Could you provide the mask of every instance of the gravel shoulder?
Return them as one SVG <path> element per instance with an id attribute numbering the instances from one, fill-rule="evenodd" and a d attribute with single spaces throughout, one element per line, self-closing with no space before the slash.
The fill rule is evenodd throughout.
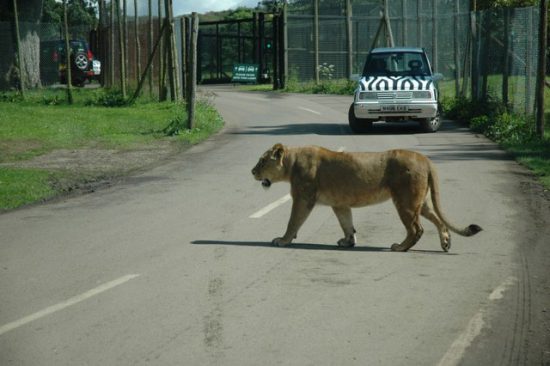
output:
<path id="1" fill-rule="evenodd" d="M 45 170 L 52 173 L 52 185 L 61 196 L 93 192 L 102 187 L 110 186 L 132 174 L 152 168 L 167 161 L 179 153 L 187 149 L 190 145 L 172 141 L 160 140 L 141 147 L 123 150 L 115 149 L 88 148 L 78 149 L 58 149 L 31 159 L 20 161 L 0 164 L 0 168 L 16 168 Z"/>

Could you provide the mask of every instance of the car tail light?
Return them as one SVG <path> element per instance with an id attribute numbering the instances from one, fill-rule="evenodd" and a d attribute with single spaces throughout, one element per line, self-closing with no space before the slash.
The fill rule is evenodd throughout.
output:
<path id="1" fill-rule="evenodd" d="M 88 59 L 91 60 L 93 59 L 93 55 L 91 51 L 92 50 L 88 50 L 87 55 Z"/>

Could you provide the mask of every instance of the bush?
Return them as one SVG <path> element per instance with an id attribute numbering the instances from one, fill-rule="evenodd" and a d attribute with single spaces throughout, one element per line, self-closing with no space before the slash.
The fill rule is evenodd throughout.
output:
<path id="1" fill-rule="evenodd" d="M 481 101 L 477 101 L 466 98 L 446 99 L 441 102 L 445 117 L 467 123 L 473 131 L 484 134 L 489 138 L 500 143 L 519 143 L 532 140 L 535 135 L 533 118 L 528 118 L 508 112 L 506 105 L 496 98 L 489 97 Z"/>
<path id="2" fill-rule="evenodd" d="M 534 126 L 534 121 L 531 119 L 526 119 L 509 113 L 505 113 L 496 117 L 486 130 L 485 135 L 493 140 L 498 142 L 515 143 L 529 141 L 533 139 L 535 135 Z"/>
<path id="3" fill-rule="evenodd" d="M 497 142 L 514 143 L 519 143 L 532 140 L 535 136 L 534 125 L 534 121 L 509 113 L 503 113 L 496 116 L 487 116 L 485 115 L 473 118 L 470 124 L 471 129 L 476 132 L 482 133 L 489 138 Z"/>
<path id="4" fill-rule="evenodd" d="M 505 104 L 496 98 L 490 96 L 485 99 L 479 101 L 468 98 L 444 98 L 441 102 L 441 104 L 445 117 L 465 123 L 469 124 L 473 122 L 474 119 L 481 116 L 495 117 L 503 114 L 507 112 L 507 108 Z"/>
<path id="5" fill-rule="evenodd" d="M 87 106 L 117 107 L 126 106 L 127 102 L 123 97 L 121 90 L 111 89 L 102 89 L 95 93 L 91 98 L 86 100 L 84 104 Z"/>

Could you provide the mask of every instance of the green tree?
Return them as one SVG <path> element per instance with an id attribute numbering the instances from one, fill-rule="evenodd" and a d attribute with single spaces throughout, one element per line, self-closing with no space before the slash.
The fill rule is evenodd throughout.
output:
<path id="1" fill-rule="evenodd" d="M 68 0 L 67 3 L 68 27 L 72 27 L 81 26 L 90 29 L 96 28 L 98 24 L 98 15 L 96 11 L 98 8 L 98 0 Z M 44 23 L 51 23 L 57 25 L 61 25 L 63 21 L 63 4 L 54 0 L 44 0 L 44 3 L 41 22 Z"/>

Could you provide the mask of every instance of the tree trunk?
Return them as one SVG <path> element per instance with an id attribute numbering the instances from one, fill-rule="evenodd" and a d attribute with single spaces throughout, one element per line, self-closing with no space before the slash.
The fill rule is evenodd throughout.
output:
<path id="1" fill-rule="evenodd" d="M 21 66 L 22 78 L 25 82 L 25 89 L 41 87 L 40 70 L 40 39 L 34 27 L 30 27 L 33 28 L 22 32 L 20 42 Z"/>

